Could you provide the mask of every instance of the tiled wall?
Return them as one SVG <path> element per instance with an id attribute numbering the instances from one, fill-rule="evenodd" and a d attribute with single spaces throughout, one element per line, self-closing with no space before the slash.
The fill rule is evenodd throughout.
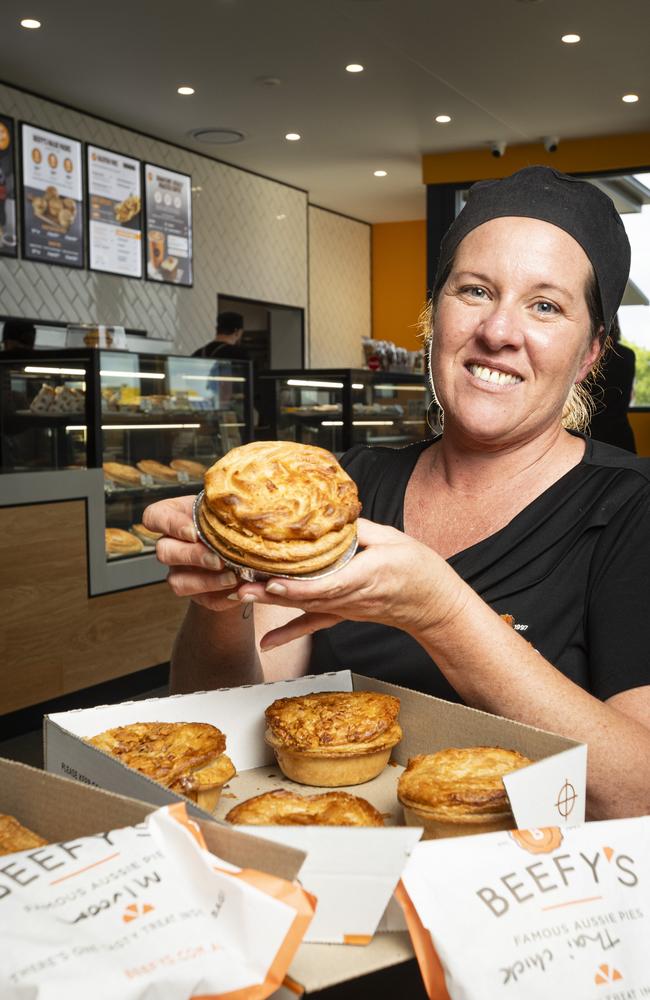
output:
<path id="1" fill-rule="evenodd" d="M 310 205 L 309 210 L 309 279 L 310 301 L 310 366 L 314 368 L 325 367 L 358 367 L 362 365 L 362 338 L 371 335 L 371 304 L 370 289 L 371 267 L 370 248 L 371 226 Z"/>

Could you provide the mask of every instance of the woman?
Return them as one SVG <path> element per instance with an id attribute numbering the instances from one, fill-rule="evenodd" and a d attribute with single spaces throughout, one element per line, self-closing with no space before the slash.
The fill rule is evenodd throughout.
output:
<path id="1" fill-rule="evenodd" d="M 579 407 L 578 388 L 596 362 L 623 293 L 629 266 L 629 245 L 613 203 L 594 186 L 536 166 L 504 180 L 474 185 L 466 206 L 445 236 L 433 298 L 430 364 L 435 391 L 444 412 L 444 435 L 404 449 L 352 449 L 343 462 L 359 487 L 365 518 L 360 521 L 359 540 L 364 549 L 342 570 L 320 581 L 271 580 L 268 584 L 237 584 L 233 575 L 195 541 L 188 498 L 154 504 L 145 515 L 146 525 L 167 535 L 158 544 L 159 558 L 171 567 L 169 582 L 176 593 L 193 597 L 173 655 L 173 684 L 177 690 L 260 681 L 348 667 L 579 739 L 589 744 L 589 814 L 593 817 L 633 815 L 650 811 L 650 626 L 646 607 L 650 490 L 650 464 L 601 446 L 563 428 Z M 253 604 L 259 656 L 252 625 L 241 617 L 241 603 Z M 506 613 L 515 617 L 515 630 L 501 616 Z"/>

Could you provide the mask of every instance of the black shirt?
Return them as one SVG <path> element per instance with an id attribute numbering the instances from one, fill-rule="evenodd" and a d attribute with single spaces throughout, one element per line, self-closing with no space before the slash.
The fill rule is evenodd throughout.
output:
<path id="1" fill-rule="evenodd" d="M 632 452 L 636 451 L 633 431 L 627 416 L 632 394 L 635 374 L 635 354 L 631 349 L 616 343 L 607 356 L 603 364 L 603 369 L 596 381 L 592 391 L 597 406 L 597 410 L 591 421 L 589 434 L 593 438 Z"/>
<path id="2" fill-rule="evenodd" d="M 219 341 L 215 339 L 203 347 L 193 352 L 192 357 L 199 357 L 223 360 L 249 360 L 248 352 L 243 348 L 238 345 L 226 343 L 225 341 Z"/>
<path id="3" fill-rule="evenodd" d="M 520 633 L 567 677 L 602 700 L 650 681 L 650 460 L 637 458 L 616 448 L 587 439 L 583 460 L 532 502 L 501 530 L 448 559 L 451 566 L 496 612 L 512 614 Z M 309 673 L 347 669 L 457 702 L 461 699 L 422 647 L 402 630 L 374 623 L 344 622 L 314 634 Z M 403 508 L 406 486 L 420 454 L 432 442 L 426 441 L 402 449 L 354 447 L 341 462 L 358 485 L 364 517 L 403 530 Z"/>

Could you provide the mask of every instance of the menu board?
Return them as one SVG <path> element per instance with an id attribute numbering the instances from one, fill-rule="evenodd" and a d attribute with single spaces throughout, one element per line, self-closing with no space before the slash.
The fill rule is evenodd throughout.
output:
<path id="1" fill-rule="evenodd" d="M 87 172 L 89 235 L 89 265 L 91 269 L 131 277 L 141 278 L 143 273 L 142 258 L 142 210 L 140 161 L 120 154 L 91 145 L 87 145 Z"/>
<path id="2" fill-rule="evenodd" d="M 16 220 L 15 167 L 15 141 L 14 124 L 12 120 L 0 114 L 0 256 L 16 257 L 17 253 Z"/>
<path id="3" fill-rule="evenodd" d="M 82 145 L 79 141 L 23 123 L 21 135 L 22 165 L 23 255 L 28 259 L 80 268 L 84 266 Z"/>
<path id="4" fill-rule="evenodd" d="M 191 180 L 190 176 L 150 164 L 145 164 L 145 186 L 147 241 L 147 277 L 154 280 L 188 286 L 192 285 L 192 223 Z"/>

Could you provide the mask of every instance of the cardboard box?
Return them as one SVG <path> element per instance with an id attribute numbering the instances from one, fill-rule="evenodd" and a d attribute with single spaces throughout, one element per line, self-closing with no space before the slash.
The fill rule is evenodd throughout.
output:
<path id="1" fill-rule="evenodd" d="M 452 746 L 498 745 L 518 750 L 539 763 L 518 773 L 508 790 L 518 824 L 538 826 L 562 821 L 556 807 L 565 784 L 573 788 L 572 804 L 576 823 L 583 817 L 585 790 L 586 747 L 564 738 L 344 670 L 319 676 L 53 714 L 45 718 L 45 762 L 48 770 L 161 805 L 182 798 L 84 742 L 85 738 L 115 726 L 144 721 L 197 721 L 215 724 L 227 734 L 227 750 L 239 772 L 224 791 L 216 815 L 221 819 L 235 803 L 275 787 L 297 787 L 279 774 L 270 748 L 264 743 L 264 709 L 277 698 L 299 695 L 314 691 L 366 689 L 395 695 L 401 699 L 400 720 L 405 736 L 393 752 L 394 762 L 374 781 L 347 789 L 370 800 L 389 820 L 386 829 L 295 827 L 259 827 L 259 834 L 279 844 L 288 844 L 308 853 L 299 879 L 320 901 L 307 941 L 368 943 L 377 929 L 411 850 L 421 835 L 421 829 L 401 826 L 401 808 L 395 796 L 398 777 L 410 756 Z M 300 786 L 305 793 L 323 790 Z M 192 806 L 195 815 L 207 816 Z"/>

